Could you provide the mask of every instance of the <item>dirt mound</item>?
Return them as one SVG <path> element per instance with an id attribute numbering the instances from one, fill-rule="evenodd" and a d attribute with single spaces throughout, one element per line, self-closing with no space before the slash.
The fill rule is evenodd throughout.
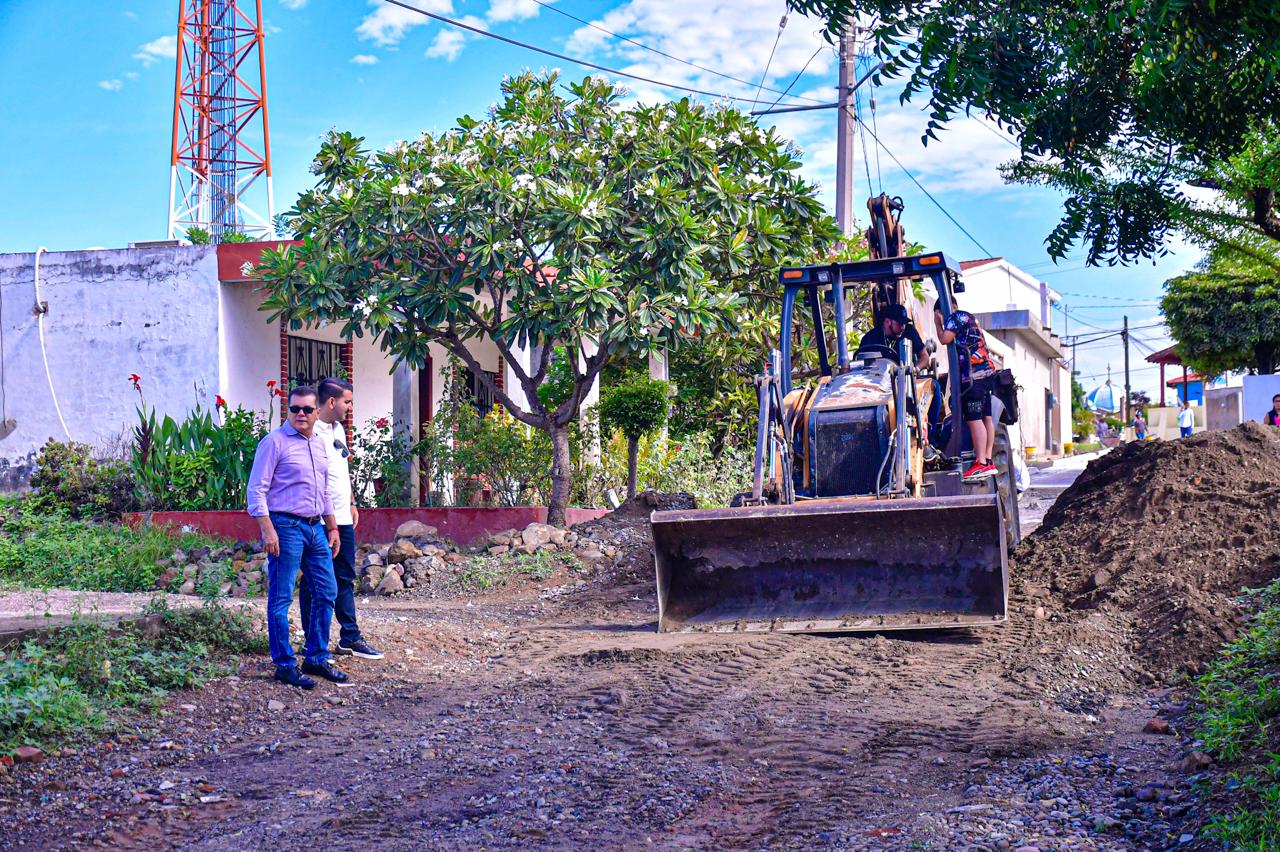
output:
<path id="1" fill-rule="evenodd" d="M 692 495 L 684 492 L 664 493 L 651 490 L 644 490 L 624 502 L 610 514 L 619 518 L 642 518 L 647 522 L 650 512 L 657 510 L 685 510 L 697 508 L 696 501 Z"/>
<path id="2" fill-rule="evenodd" d="M 1248 422 L 1232 430 L 1206 432 L 1184 440 L 1128 444 L 1094 461 L 1047 513 L 1042 526 L 1015 552 L 1017 587 L 1023 593 L 1065 613 L 1104 609 L 1130 621 L 1134 654 L 1161 677 L 1179 669 L 1193 671 L 1225 640 L 1234 637 L 1240 613 L 1233 599 L 1242 587 L 1263 585 L 1280 574 L 1280 430 Z"/>

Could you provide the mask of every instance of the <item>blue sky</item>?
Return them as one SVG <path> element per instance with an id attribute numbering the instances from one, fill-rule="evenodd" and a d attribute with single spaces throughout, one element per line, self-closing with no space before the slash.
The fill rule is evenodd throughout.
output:
<path id="1" fill-rule="evenodd" d="M 174 0 L 127 0 L 94 4 L 61 0 L 0 0 L 0 252 L 116 246 L 165 236 L 174 76 L 173 39 L 177 21 Z M 263 0 L 276 210 L 285 210 L 312 179 L 307 170 L 321 134 L 331 127 L 351 130 L 378 146 L 449 126 L 462 113 L 481 113 L 496 99 L 501 76 L 527 68 L 558 67 L 571 76 L 587 70 L 451 28 L 376 0 Z M 1045 189 L 1003 186 L 994 168 L 1016 152 L 995 130 L 968 119 L 926 148 L 919 140 L 924 120 L 915 105 L 899 106 L 892 91 L 877 92 L 877 126 L 886 145 L 984 249 L 978 246 L 935 207 L 885 154 L 857 163 L 856 198 L 881 188 L 905 198 L 907 237 L 962 259 L 994 254 L 1007 257 L 1065 294 L 1073 315 L 1069 331 L 1116 327 L 1126 311 L 1135 327 L 1157 322 L 1161 282 L 1193 265 L 1199 252 L 1178 243 L 1172 257 L 1127 268 L 1086 270 L 1078 259 L 1052 265 L 1042 241 L 1058 219 L 1060 198 Z M 824 101 L 833 98 L 835 58 L 815 34 L 820 24 L 793 15 L 777 39 L 783 0 L 557 0 L 553 7 L 697 64 L 749 81 L 759 81 L 777 37 L 765 85 L 782 90 L 803 70 L 792 93 Z M 416 0 L 416 5 L 503 35 L 664 81 L 751 98 L 756 89 L 642 50 L 564 17 L 530 0 Z M 777 116 L 777 125 L 803 147 L 808 171 L 829 200 L 834 176 L 834 111 Z M 1123 366 L 1115 340 L 1080 350 L 1078 363 L 1088 388 Z M 1158 394 L 1157 374 L 1135 348 L 1133 385 Z M 672 91 L 631 82 L 638 98 L 670 97 Z M 1160 327 L 1135 333 L 1156 349 L 1168 343 Z M 1054 331 L 1065 331 L 1060 313 Z"/>

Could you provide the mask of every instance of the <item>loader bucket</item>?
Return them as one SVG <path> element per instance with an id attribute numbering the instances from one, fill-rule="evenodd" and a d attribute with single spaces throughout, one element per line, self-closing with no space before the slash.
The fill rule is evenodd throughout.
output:
<path id="1" fill-rule="evenodd" d="M 651 518 L 657 577 L 660 632 L 830 632 L 959 627 L 1001 623 L 1006 617 L 1008 590 L 1004 522 L 995 494 L 889 500 L 833 499 L 778 506 L 653 512 Z"/>

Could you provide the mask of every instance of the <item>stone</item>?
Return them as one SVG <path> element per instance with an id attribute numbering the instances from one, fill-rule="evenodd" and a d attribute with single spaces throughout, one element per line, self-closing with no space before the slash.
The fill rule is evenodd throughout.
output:
<path id="1" fill-rule="evenodd" d="M 389 595 L 404 591 L 405 587 L 403 582 L 398 574 L 394 572 L 389 572 L 378 585 L 375 592 L 380 595 Z"/>
<path id="2" fill-rule="evenodd" d="M 490 544 L 494 546 L 511 546 L 513 537 L 511 531 L 500 533 L 491 535 L 489 539 Z"/>
<path id="3" fill-rule="evenodd" d="M 539 546 L 550 542 L 552 533 L 556 531 L 556 527 L 535 522 L 530 524 L 522 531 L 521 536 L 523 544 L 527 546 L 532 544 L 535 549 Z"/>
<path id="4" fill-rule="evenodd" d="M 569 531 L 563 529 L 555 528 L 550 532 L 550 542 L 558 546 L 566 545 L 568 532 Z"/>
<path id="5" fill-rule="evenodd" d="M 377 581 L 373 581 L 370 576 L 366 576 L 361 579 L 359 586 L 359 593 L 366 595 L 375 594 L 378 583 Z"/>
<path id="6" fill-rule="evenodd" d="M 1044 620 L 1047 616 L 1046 610 L 1041 606 L 1037 606 L 1033 612 L 1033 617 L 1038 620 Z"/>
<path id="7" fill-rule="evenodd" d="M 242 575 L 244 580 L 248 583 L 260 583 L 263 577 L 263 572 L 255 570 L 251 570 L 246 572 Z"/>
<path id="8" fill-rule="evenodd" d="M 277 712 L 285 710 L 285 704 L 277 699 L 272 699 L 267 703 L 268 710 Z"/>
<path id="9" fill-rule="evenodd" d="M 1103 833 L 1120 829 L 1123 825 L 1121 821 L 1104 814 L 1093 817 L 1094 831 L 1098 833 Z"/>
<path id="10" fill-rule="evenodd" d="M 604 554 L 599 549 L 591 548 L 579 552 L 578 556 L 583 560 L 589 562 L 594 562 L 605 558 Z"/>
<path id="11" fill-rule="evenodd" d="M 563 544 L 570 547 L 576 544 L 579 536 L 571 531 L 565 531 L 565 538 Z"/>
<path id="12" fill-rule="evenodd" d="M 178 593 L 182 595 L 195 595 L 196 583 L 194 578 L 188 578 L 180 587 Z"/>
<path id="13" fill-rule="evenodd" d="M 19 746 L 13 755 L 15 763 L 37 763 L 42 761 L 45 756 L 44 752 L 40 749 L 34 746 L 29 745 Z"/>
<path id="14" fill-rule="evenodd" d="M 365 565 L 383 565 L 383 556 L 376 552 L 370 552 L 365 555 Z"/>
<path id="15" fill-rule="evenodd" d="M 393 564 L 402 563 L 409 559 L 421 557 L 421 552 L 413 542 L 405 538 L 399 538 L 391 545 L 386 558 L 388 562 Z"/>
<path id="16" fill-rule="evenodd" d="M 396 534 L 397 538 L 407 538 L 433 536 L 438 532 L 437 528 L 416 520 L 410 520 L 401 524 L 397 527 Z"/>
<path id="17" fill-rule="evenodd" d="M 194 565 L 186 565 L 182 570 L 182 575 L 186 578 L 195 578 L 198 574 L 198 568 Z"/>
<path id="18" fill-rule="evenodd" d="M 375 563 L 366 566 L 365 575 L 375 587 L 388 572 L 388 567 L 380 563 Z"/>
<path id="19" fill-rule="evenodd" d="M 601 549 L 605 555 L 609 558 L 613 558 L 617 555 L 617 551 L 616 547 L 609 545 L 603 545 Z"/>
<path id="20" fill-rule="evenodd" d="M 1184 772 L 1189 773 L 1194 773 L 1202 771 L 1212 765 L 1213 761 L 1211 757 L 1204 753 L 1199 751 L 1192 751 L 1184 757 L 1181 765 Z"/>
<path id="21" fill-rule="evenodd" d="M 1170 733 L 1170 726 L 1168 721 L 1160 718 L 1150 718 L 1145 724 L 1142 732 L 1155 734 L 1166 735 Z"/>
<path id="22" fill-rule="evenodd" d="M 537 547 L 537 551 L 554 552 L 558 550 L 558 545 L 553 542 L 547 542 Z"/>
<path id="23" fill-rule="evenodd" d="M 160 589 L 167 589 L 179 574 L 177 570 L 171 568 L 162 572 L 157 578 L 155 582 L 155 588 Z"/>
<path id="24" fill-rule="evenodd" d="M 488 552 L 490 555 L 497 556 L 504 554 L 510 551 L 511 547 L 504 545 L 496 545 L 488 548 Z"/>
<path id="25" fill-rule="evenodd" d="M 538 549 L 538 545 L 530 544 L 521 544 L 512 548 L 518 552 L 525 554 L 532 554 Z"/>
<path id="26" fill-rule="evenodd" d="M 423 554 L 428 557 L 438 557 L 444 555 L 445 551 L 442 548 L 435 545 L 428 544 L 421 548 Z"/>
<path id="27" fill-rule="evenodd" d="M 1169 792 L 1162 784 L 1148 784 L 1141 787 L 1136 791 L 1135 796 L 1137 800 L 1142 802 L 1163 801 L 1168 798 Z"/>
<path id="28" fill-rule="evenodd" d="M 1103 570 L 1099 570 L 1092 573 L 1088 579 L 1087 584 L 1087 590 L 1091 591 L 1099 589 L 1105 586 L 1111 581 L 1112 577 L 1110 572 Z"/>
<path id="29" fill-rule="evenodd" d="M 462 554 L 456 553 L 449 553 L 444 558 L 447 563 L 456 564 L 464 562 L 466 558 Z"/>

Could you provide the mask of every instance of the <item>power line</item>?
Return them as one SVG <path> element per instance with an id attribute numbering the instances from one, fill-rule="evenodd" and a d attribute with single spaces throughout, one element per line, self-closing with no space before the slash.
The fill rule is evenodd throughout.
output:
<path id="1" fill-rule="evenodd" d="M 784 14 L 780 20 L 774 43 L 771 48 L 768 58 L 753 100 L 753 106 L 758 106 L 759 96 L 764 84 L 768 77 L 768 73 L 779 42 L 784 31 L 788 20 L 787 8 L 784 4 Z"/>
<path id="2" fill-rule="evenodd" d="M 1118 297 L 1096 294 L 1069 293 L 1064 291 L 1060 291 L 1061 295 L 1082 298 L 1088 298 L 1122 302 L 1153 301 L 1150 299 L 1137 298 L 1129 297 Z"/>
<path id="3" fill-rule="evenodd" d="M 898 166 L 899 168 L 921 191 L 955 226 L 987 256 L 993 256 L 992 252 L 984 246 L 948 212 L 934 196 L 911 174 L 891 150 L 879 139 L 877 135 L 860 120 L 857 121 L 863 128 Z"/>
<path id="4" fill-rule="evenodd" d="M 756 85 L 750 81 L 670 54 L 632 38 L 611 31 L 595 22 L 576 16 L 542 0 L 533 0 L 536 5 L 569 19 L 599 31 L 607 35 L 668 59 L 722 78 L 749 86 Z M 765 86 L 764 91 L 785 96 L 790 87 L 785 92 Z M 794 97 L 820 104 L 818 99 L 798 95 Z"/>
<path id="5" fill-rule="evenodd" d="M 827 46 L 825 44 L 819 46 L 792 80 L 765 112 L 771 111 L 792 89 L 805 73 L 812 62 Z M 795 97 L 820 103 L 817 99 L 808 98 L 802 95 L 796 95 Z M 778 90 L 772 89 L 765 89 L 768 91 L 775 92 Z"/>
<path id="6" fill-rule="evenodd" d="M 610 74 L 656 85 L 665 88 L 729 100 L 748 102 L 750 98 L 705 90 L 667 82 L 608 67 L 503 36 L 436 13 L 417 8 L 399 0 L 383 0 L 387 3 L 422 15 L 455 27 L 544 55 Z"/>

